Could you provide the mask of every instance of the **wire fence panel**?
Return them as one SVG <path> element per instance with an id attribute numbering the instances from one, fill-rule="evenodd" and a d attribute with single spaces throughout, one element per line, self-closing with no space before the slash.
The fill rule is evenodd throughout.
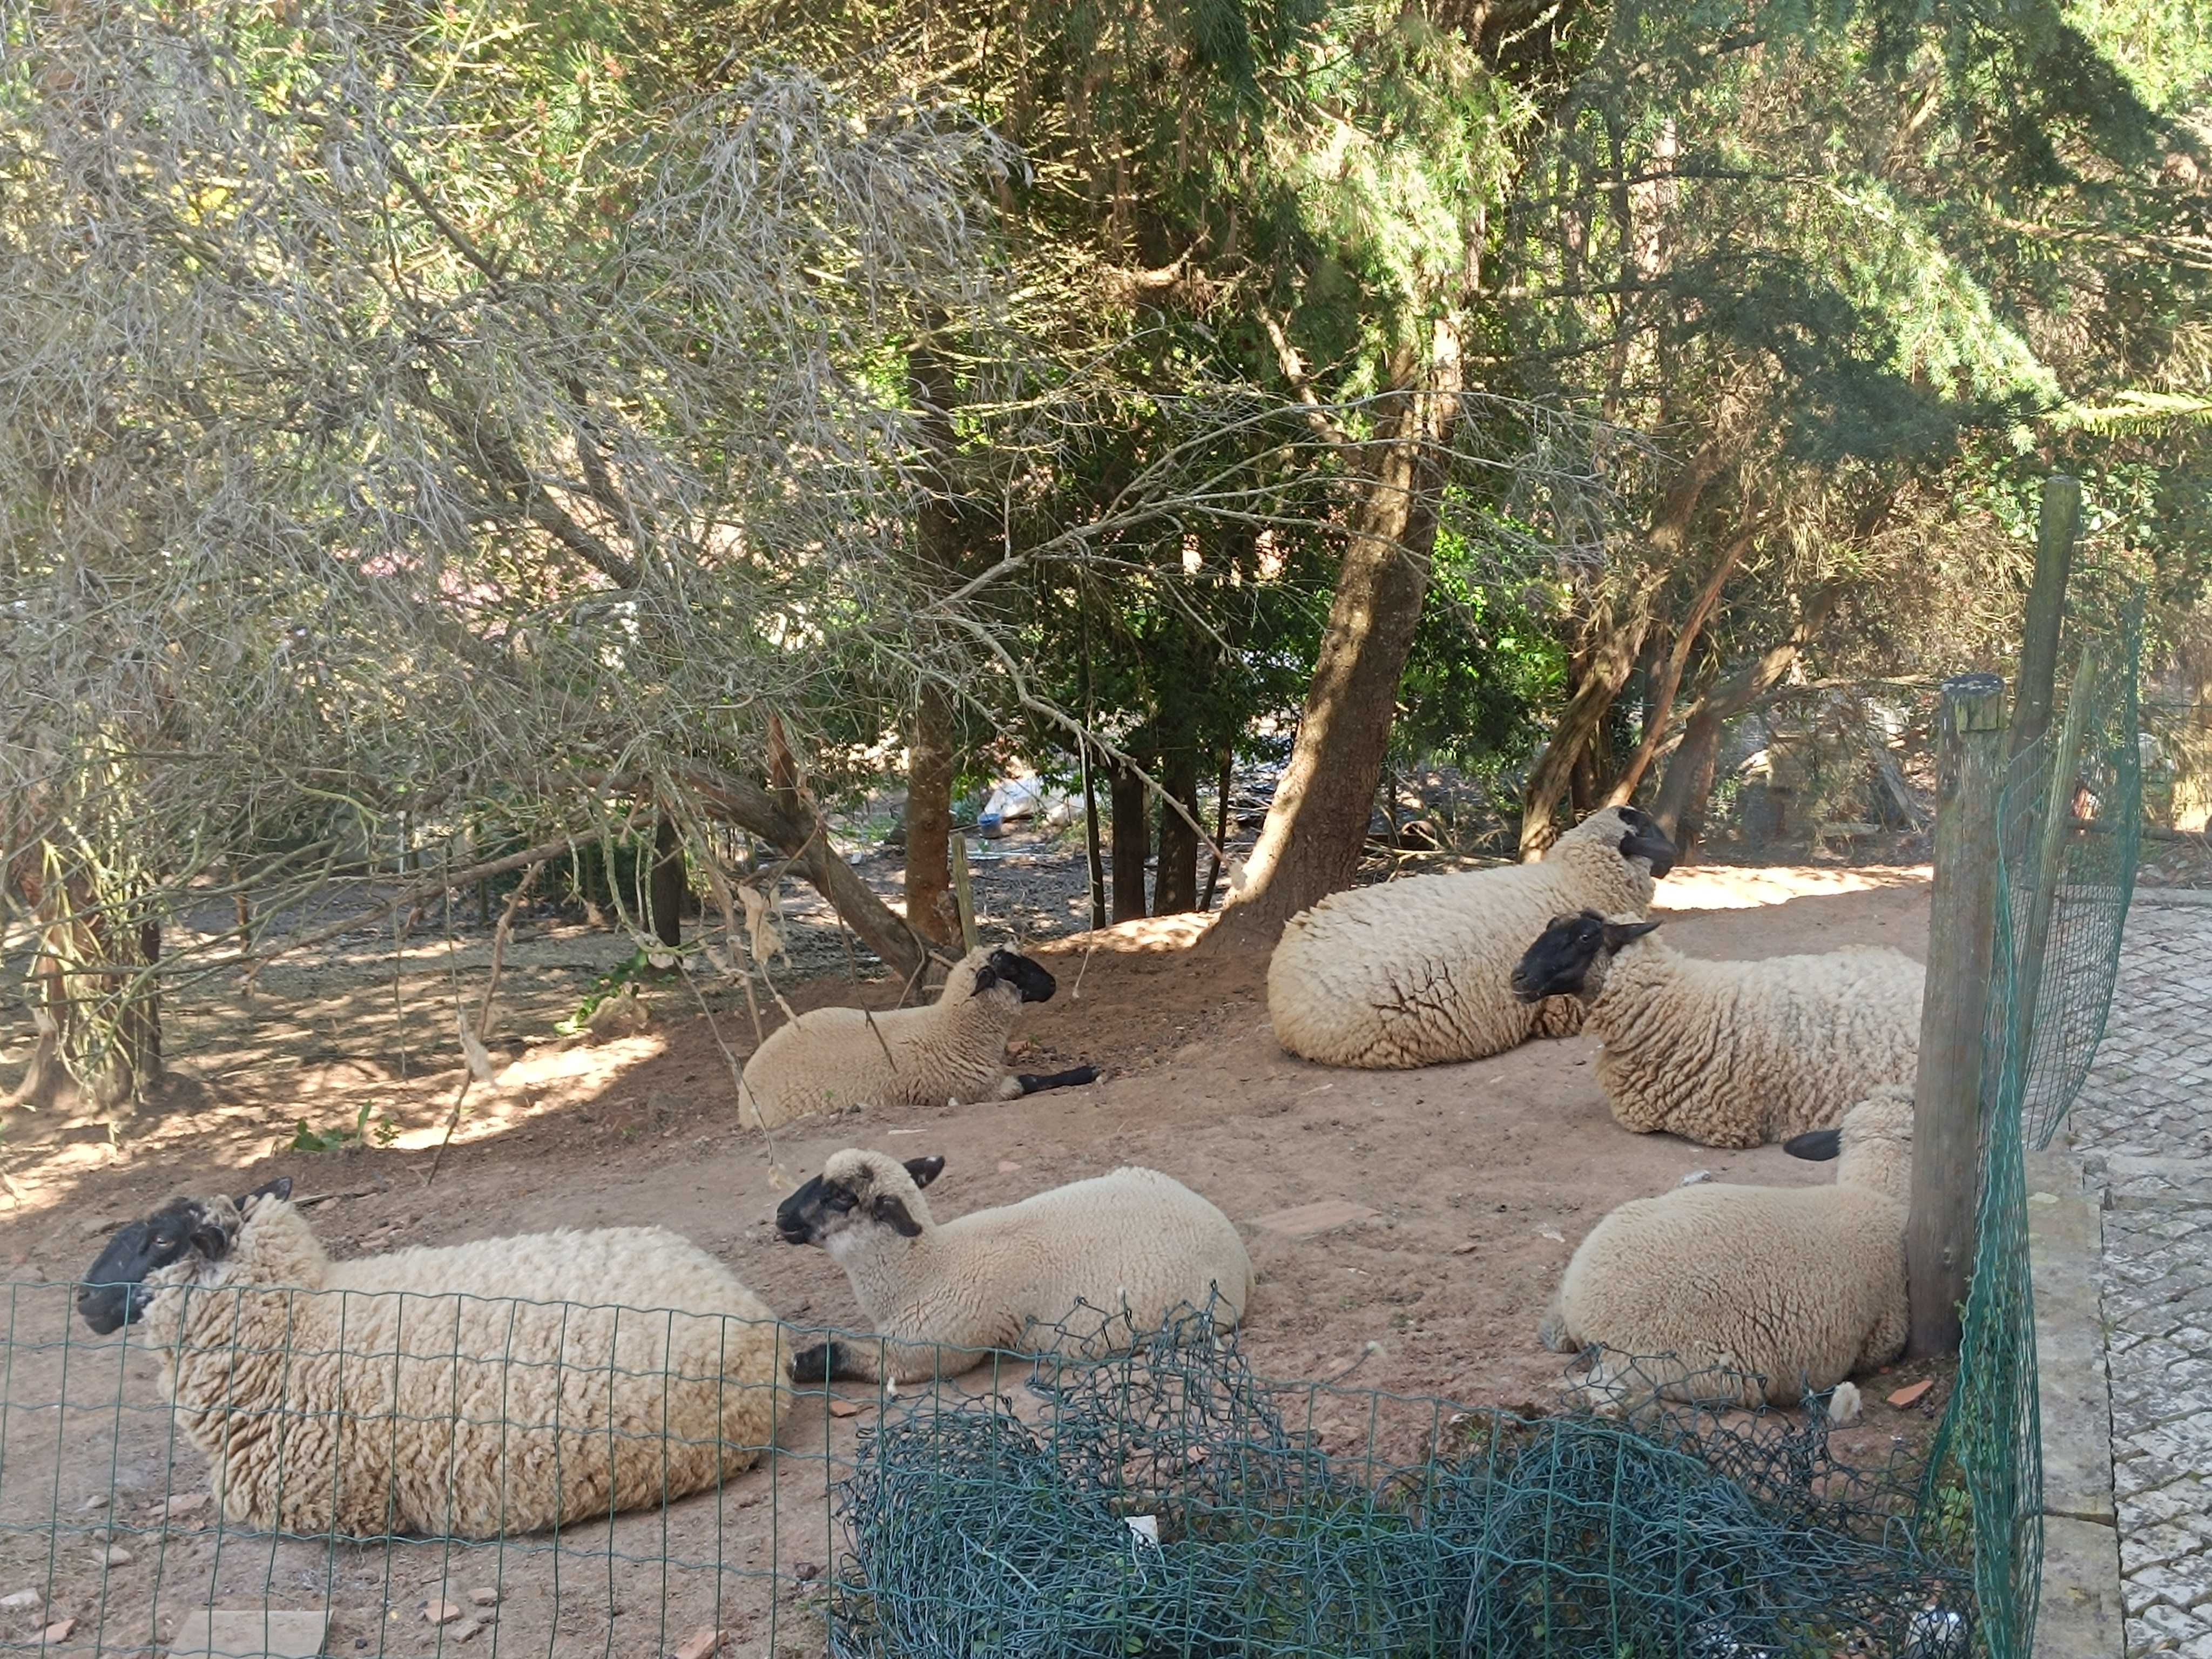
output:
<path id="1" fill-rule="evenodd" d="M 875 1338 L 716 1314 L 486 1297 L 216 1283 L 137 1302 L 70 1284 L 9 1284 L 0 1341 L 0 1653 L 41 1656 L 300 1654 L 573 1659 L 836 1655 L 841 1659 L 1419 1656 L 1472 1659 L 2029 1659 L 2041 1550 L 2039 1435 L 2022 1158 L 2063 1120 L 2103 1028 L 2133 876 L 2140 780 L 2132 630 L 2061 726 L 2015 763 L 2004 793 L 1978 1248 L 1956 1387 L 1927 1462 L 1853 1468 L 1832 1451 L 1821 1397 L 1802 1414 L 1655 1401 L 1650 1381 L 1680 1366 L 1626 1367 L 1604 1408 L 1542 1414 L 1463 1407 L 1437 1397 L 1261 1378 L 1200 1312 L 1101 1360 L 940 1354 L 940 1376 L 924 1385 L 788 1385 L 788 1359 L 828 1337 L 866 1349 Z M 1707 1398 L 1734 1400 L 1737 1379 L 1713 1376 Z"/>
<path id="2" fill-rule="evenodd" d="M 2136 866 L 2140 828 L 2139 623 L 2132 615 L 2084 659 L 2063 721 L 2014 759 L 1999 800 L 1997 894 L 1990 1012 L 1983 1055 L 1984 1139 L 1974 1267 L 1964 1318 L 1959 1376 L 1933 1462 L 1953 1461 L 1971 1499 L 1982 1639 L 1991 1659 L 2031 1659 L 2042 1558 L 2041 1444 L 2024 1152 L 2048 1144 L 2085 1081 L 2109 1011 Z"/>

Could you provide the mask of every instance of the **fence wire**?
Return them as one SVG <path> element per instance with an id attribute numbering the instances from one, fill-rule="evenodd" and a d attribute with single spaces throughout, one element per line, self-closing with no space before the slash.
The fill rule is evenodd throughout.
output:
<path id="1" fill-rule="evenodd" d="M 2137 861 L 2142 789 L 2138 691 L 2140 618 L 2130 614 L 2111 638 L 2092 643 L 2067 696 L 2068 717 L 2013 758 L 1998 803 L 1999 862 L 1990 1012 L 1983 1048 L 1984 1139 L 1975 1260 L 1964 1317 L 1959 1375 L 1931 1464 L 1955 1468 L 1972 1503 L 1976 1597 L 1989 1659 L 2031 1659 L 2042 1560 L 2041 1443 L 2024 1153 L 2049 1144 L 2087 1078 L 2109 1010 Z"/>

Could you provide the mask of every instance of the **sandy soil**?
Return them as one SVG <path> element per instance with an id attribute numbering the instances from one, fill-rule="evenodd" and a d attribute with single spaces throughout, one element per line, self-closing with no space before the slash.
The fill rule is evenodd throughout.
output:
<path id="1" fill-rule="evenodd" d="M 1099 1063 L 1103 1083 L 1006 1104 L 862 1115 L 787 1127 L 770 1142 L 736 1127 L 732 1072 L 754 1040 L 740 992 L 655 989 L 649 1029 L 599 1046 L 553 1042 L 550 1018 L 607 956 L 605 938 L 542 929 L 524 940 L 500 1089 L 477 1091 L 434 1186 L 424 1180 L 460 1079 L 450 1021 L 483 945 L 423 946 L 416 990 L 310 965 L 264 977 L 262 997 L 178 1011 L 189 1081 L 166 1116 L 14 1142 L 0 1248 L 12 1289 L 0 1498 L 0 1595 L 52 1584 L 51 1610 L 0 1613 L 0 1641 L 67 1613 L 82 1644 L 106 1619 L 107 1647 L 149 1641 L 202 1599 L 337 1609 L 329 1650 L 426 1651 L 455 1638 L 417 1606 L 502 1581 L 494 1639 L 548 1652 L 668 1652 L 693 1625 L 729 1626 L 750 1650 L 818 1651 L 808 1583 L 831 1548 L 823 1492 L 877 1413 L 872 1390 L 831 1416 L 818 1393 L 792 1405 L 780 1468 L 669 1510 L 491 1552 L 424 1543 L 364 1550 L 212 1533 L 204 1510 L 174 1528 L 118 1534 L 133 1561 L 101 1568 L 106 1512 L 79 1508 L 115 1487 L 122 1520 L 144 1527 L 166 1493 L 198 1490 L 204 1465 L 171 1436 L 146 1358 L 88 1338 L 51 1288 L 88 1267 L 104 1232 L 179 1190 L 230 1189 L 289 1173 L 337 1254 L 574 1224 L 660 1222 L 720 1255 L 789 1322 L 835 1327 L 857 1317 L 843 1275 L 823 1255 L 777 1243 L 770 1218 L 781 1193 L 848 1143 L 948 1158 L 931 1200 L 944 1217 L 1133 1162 L 1164 1169 L 1218 1202 L 1245 1231 L 1261 1274 L 1245 1347 L 1261 1374 L 1341 1385 L 1312 1395 L 1311 1424 L 1331 1449 L 1416 1458 L 1437 1431 L 1430 1403 L 1377 1413 L 1364 1389 L 1540 1409 L 1553 1400 L 1562 1363 L 1534 1343 L 1535 1322 L 1575 1242 L 1610 1206 L 1705 1170 L 1720 1180 L 1797 1184 L 1830 1177 L 1771 1148 L 1730 1153 L 1620 1130 L 1595 1085 L 1590 1039 L 1534 1043 L 1488 1061 L 1399 1074 L 1330 1071 L 1284 1055 L 1267 1025 L 1261 962 L 1188 957 L 1194 923 L 1167 919 L 1040 945 L 1062 989 L 1018 1028 L 1024 1070 Z M 1926 870 L 1821 866 L 1684 871 L 1661 888 L 1671 939 L 1694 953 L 1743 959 L 1872 943 L 1924 953 Z M 363 1103 L 398 1135 L 388 1150 L 278 1152 L 297 1117 L 348 1123 Z M 1849 1445 L 1871 1457 L 1933 1420 L 1942 1382 L 1902 1413 L 1882 1402 L 1887 1378 Z M 827 978 L 791 991 L 793 1004 L 893 1000 L 896 988 Z M 1334 1205 L 1334 1225 L 1281 1212 Z M 75 1528 L 54 1543 L 45 1518 L 58 1512 Z"/>

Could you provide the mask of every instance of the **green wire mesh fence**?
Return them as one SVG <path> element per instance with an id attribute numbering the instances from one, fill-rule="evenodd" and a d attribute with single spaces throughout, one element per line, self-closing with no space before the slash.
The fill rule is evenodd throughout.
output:
<path id="1" fill-rule="evenodd" d="M 2136 865 L 2140 824 L 2139 623 L 2131 615 L 2114 636 L 2085 650 L 2067 700 L 2065 718 L 2013 759 L 1999 801 L 1997 892 L 1990 1015 L 1984 1043 L 1984 1145 L 1974 1267 L 1964 1318 L 1959 1376 L 1930 1464 L 1939 1469 L 1953 1460 L 1972 1502 L 1975 1593 L 1990 1659 L 2030 1659 L 2042 1563 L 2041 1445 L 2024 1152 L 2049 1144 L 2086 1079 L 2109 1011 Z"/>
<path id="2" fill-rule="evenodd" d="M 1460 1655 L 1696 1659 L 1854 1653 L 1963 1657 L 1973 1613 L 1961 1556 L 1920 1540 L 1916 1467 L 1852 1469 L 1831 1454 L 1825 1416 L 1653 1405 L 1626 1378 L 1617 1414 L 1520 1415 L 1384 1391 L 1262 1382 L 1205 1313 L 1180 1319 L 1110 1362 L 999 1361 L 923 1389 L 790 1392 L 697 1358 L 667 1310 L 221 1287 L 194 1293 L 230 1310 L 228 1343 L 198 1343 L 223 1371 L 215 1407 L 171 1410 L 138 1327 L 96 1339 L 74 1316 L 76 1286 L 35 1283 L 10 1288 L 0 1439 L 0 1580 L 12 1586 L 0 1648 L 27 1653 L 288 1653 L 301 1615 L 328 1654 L 619 1656 L 710 1652 L 873 1656 Z M 823 1334 L 727 1319 L 703 1352 L 787 1356 Z M 758 1424 L 756 1438 L 686 1433 L 697 1421 Z M 419 1303 L 411 1334 L 390 1304 Z"/>

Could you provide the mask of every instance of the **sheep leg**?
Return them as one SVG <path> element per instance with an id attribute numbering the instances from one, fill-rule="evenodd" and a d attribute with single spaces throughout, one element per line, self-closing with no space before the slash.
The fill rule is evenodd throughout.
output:
<path id="1" fill-rule="evenodd" d="M 1548 1351 L 1562 1353 L 1578 1352 L 1580 1346 L 1573 1339 L 1568 1327 L 1564 1310 L 1562 1291 L 1556 1291 L 1540 1325 L 1538 1340 Z"/>
<path id="2" fill-rule="evenodd" d="M 1865 1341 L 1852 1368 L 1854 1371 L 1868 1370 L 1892 1362 L 1903 1352 L 1909 1333 L 1909 1315 L 1907 1306 L 1901 1302 L 1886 1309 Z"/>
<path id="3" fill-rule="evenodd" d="M 1080 1066 L 1049 1074 L 1020 1074 L 1009 1080 L 1015 1085 L 1015 1095 L 1024 1096 L 1056 1088 L 1085 1085 L 1096 1081 L 1100 1075 L 1100 1069 L 1093 1066 Z"/>

